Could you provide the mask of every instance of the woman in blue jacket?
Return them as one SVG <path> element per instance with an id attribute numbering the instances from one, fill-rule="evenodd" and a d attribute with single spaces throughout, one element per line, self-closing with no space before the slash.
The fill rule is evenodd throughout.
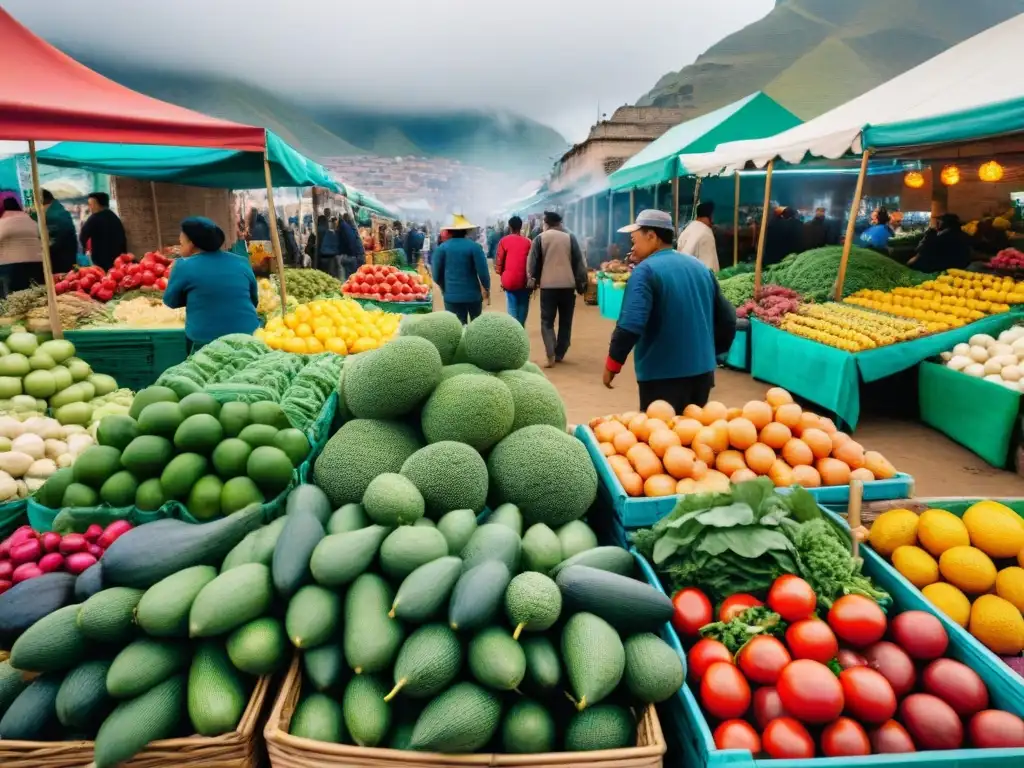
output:
<path id="1" fill-rule="evenodd" d="M 247 259 L 221 250 L 225 240 L 224 232 L 211 220 L 203 217 L 189 217 L 182 222 L 179 241 L 181 257 L 175 261 L 164 294 L 164 304 L 171 308 L 186 308 L 186 336 L 190 353 L 221 336 L 236 333 L 251 334 L 260 326 L 256 309 L 258 302 L 258 287 L 252 268 Z"/>
<path id="2" fill-rule="evenodd" d="M 464 324 L 480 315 L 484 299 L 489 299 L 490 275 L 484 251 L 480 244 L 468 238 L 467 234 L 476 227 L 461 215 L 453 215 L 452 222 L 444 228 L 450 236 L 435 252 L 432 257 L 433 279 L 443 293 L 445 309 L 457 315 Z"/>

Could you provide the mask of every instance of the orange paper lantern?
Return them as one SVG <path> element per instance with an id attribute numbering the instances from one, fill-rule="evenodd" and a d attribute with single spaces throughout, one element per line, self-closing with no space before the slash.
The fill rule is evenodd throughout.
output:
<path id="1" fill-rule="evenodd" d="M 979 177 L 982 181 L 989 182 L 998 182 L 1004 177 L 1004 169 L 999 163 L 993 160 L 983 164 L 979 168 Z"/>
<path id="2" fill-rule="evenodd" d="M 961 178 L 960 169 L 955 165 L 947 165 L 942 170 L 940 176 L 942 183 L 948 186 L 952 186 L 960 182 Z"/>
<path id="3" fill-rule="evenodd" d="M 925 182 L 923 174 L 917 171 L 909 171 L 904 178 L 904 182 L 906 186 L 912 189 L 919 189 L 924 186 Z"/>

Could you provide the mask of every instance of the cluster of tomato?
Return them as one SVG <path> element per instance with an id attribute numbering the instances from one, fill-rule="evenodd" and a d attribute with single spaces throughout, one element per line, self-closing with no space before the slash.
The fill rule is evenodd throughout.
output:
<path id="1" fill-rule="evenodd" d="M 404 271 L 390 265 L 363 265 L 343 283 L 342 293 L 352 298 L 391 302 L 427 301 L 431 290 L 423 281 L 418 273 Z"/>
<path id="2" fill-rule="evenodd" d="M 716 723 L 713 736 L 717 749 L 740 749 L 777 759 L 813 758 L 818 754 L 831 757 L 957 749 L 968 745 L 975 748 L 1024 747 L 1024 720 L 1012 713 L 990 708 L 988 688 L 977 673 L 966 665 L 944 656 L 950 640 L 940 620 L 924 611 L 905 611 L 889 621 L 876 602 L 855 594 L 837 599 L 824 620 L 816 617 L 817 598 L 809 584 L 795 575 L 778 578 L 767 595 L 767 608 L 779 615 L 785 628 L 783 640 L 770 633 L 756 633 L 734 654 L 720 641 L 699 635 L 713 618 L 712 604 L 699 589 L 682 589 L 673 599 L 676 609 L 672 624 L 685 640 L 696 641 L 688 653 L 688 673 L 705 713 Z M 726 623 L 763 604 L 751 595 L 737 595 L 724 600 L 717 619 Z"/>
<path id="3" fill-rule="evenodd" d="M 68 272 L 55 275 L 55 291 L 58 295 L 71 292 L 83 293 L 98 301 L 105 302 L 110 301 L 117 294 L 136 289 L 161 291 L 165 289 L 173 261 L 160 253 L 150 251 L 137 263 L 131 253 L 118 256 L 110 270 L 106 272 L 99 266 L 77 267 Z"/>

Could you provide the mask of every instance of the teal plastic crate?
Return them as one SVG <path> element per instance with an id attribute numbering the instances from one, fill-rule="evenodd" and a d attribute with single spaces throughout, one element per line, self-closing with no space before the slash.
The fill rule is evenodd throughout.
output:
<path id="1" fill-rule="evenodd" d="M 187 357 L 187 344 L 184 329 L 127 330 L 115 329 L 88 330 L 68 331 L 64 337 L 75 345 L 77 356 L 89 363 L 95 372 L 113 376 L 120 386 L 137 391 L 151 385 L 168 368 L 184 361 Z"/>
<path id="2" fill-rule="evenodd" d="M 18 499 L 0 504 L 0 540 L 11 534 L 16 529 L 27 522 L 27 499 Z"/>
<path id="3" fill-rule="evenodd" d="M 677 764 L 695 768 L 892 768 L 909 765 L 918 768 L 1019 768 L 1024 765 L 1024 749 L 966 749 L 846 758 L 822 758 L 791 760 L 757 759 L 746 750 L 719 750 L 715 747 L 711 729 L 691 689 L 685 683 L 678 695 L 663 706 L 663 725 L 669 745 L 681 750 L 675 754 Z M 890 616 L 909 610 L 921 610 L 937 616 L 946 628 L 950 639 L 947 656 L 962 662 L 979 674 L 990 691 L 990 707 L 1004 709 L 1024 717 L 1024 681 L 964 630 L 935 609 L 921 594 L 869 548 L 864 548 L 864 573 L 893 597 Z M 667 594 L 651 565 L 634 552 L 649 583 Z M 680 653 L 684 650 L 676 632 L 669 625 L 667 641 Z M 836 514 L 824 511 L 845 526 L 845 521 Z"/>
<path id="4" fill-rule="evenodd" d="M 606 319 L 617 320 L 621 312 L 625 291 L 626 283 L 613 281 L 607 278 L 598 278 L 598 299 L 600 315 Z"/>
<path id="5" fill-rule="evenodd" d="M 743 329 L 737 329 L 735 337 L 730 349 L 720 360 L 725 367 L 744 372 L 750 372 L 750 332 L 748 327 Z"/>

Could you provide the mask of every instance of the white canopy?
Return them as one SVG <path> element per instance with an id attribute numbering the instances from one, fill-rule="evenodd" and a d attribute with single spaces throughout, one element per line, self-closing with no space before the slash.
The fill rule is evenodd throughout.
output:
<path id="1" fill-rule="evenodd" d="M 775 158 L 798 164 L 808 156 L 837 159 L 851 152 L 863 152 L 863 131 L 867 128 L 889 124 L 914 125 L 950 114 L 962 116 L 992 105 L 1024 98 L 1024 84 L 1012 74 L 1017 70 L 1020 42 L 1024 37 L 1024 14 L 1020 14 L 961 43 L 887 82 L 828 112 L 769 138 L 719 144 L 714 152 L 696 156 L 680 155 L 680 163 L 696 175 L 726 172 L 740 169 L 750 161 L 760 168 Z M 1012 126 L 982 120 L 994 130 L 1004 133 Z M 1015 130 L 1024 130 L 1024 125 L 1016 125 Z"/>

